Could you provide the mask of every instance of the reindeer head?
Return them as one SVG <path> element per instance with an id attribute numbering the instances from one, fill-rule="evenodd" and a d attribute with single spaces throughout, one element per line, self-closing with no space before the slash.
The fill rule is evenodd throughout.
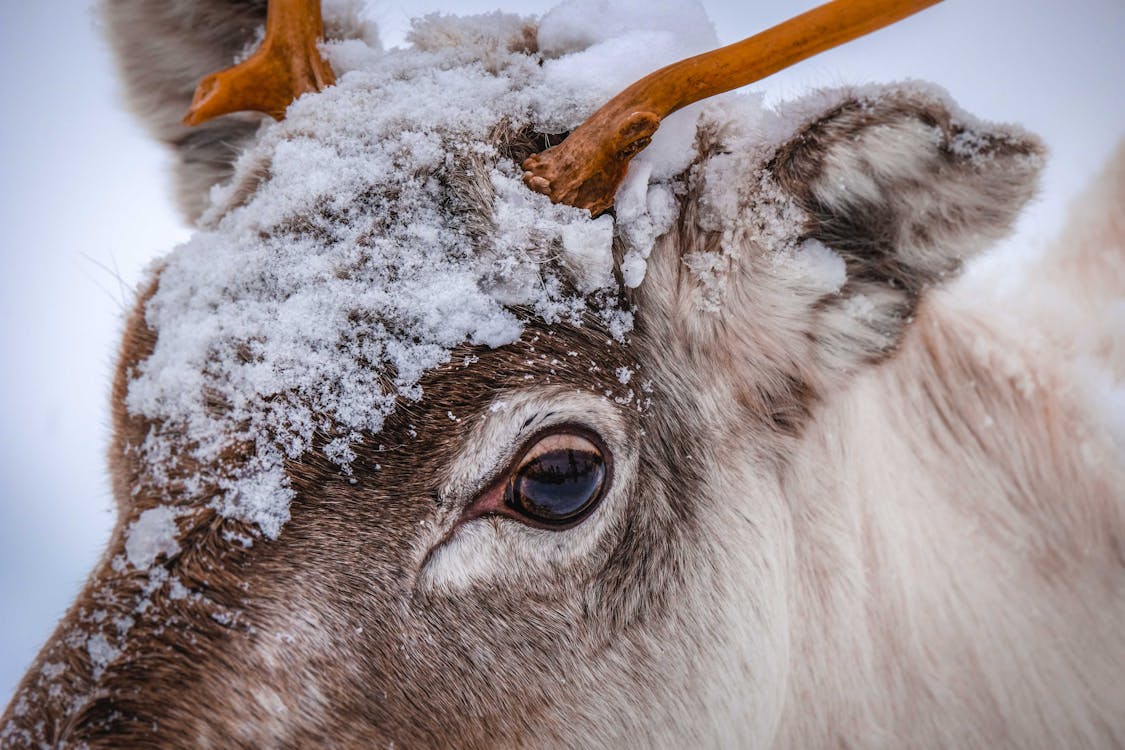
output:
<path id="1" fill-rule="evenodd" d="M 613 218 L 558 205 L 523 188 L 521 163 L 591 110 L 584 102 L 559 115 L 560 91 L 536 49 L 534 23 L 516 18 L 432 19 L 415 30 L 415 49 L 381 55 L 352 40 L 329 48 L 340 84 L 296 102 L 280 124 L 226 117 L 191 131 L 178 123 L 196 80 L 235 56 L 262 21 L 261 3 L 199 4 L 114 0 L 105 7 L 132 96 L 156 133 L 179 148 L 181 201 L 203 228 L 155 269 L 128 323 L 114 387 L 113 475 L 120 519 L 103 562 L 23 683 L 3 722 L 4 743 L 101 747 L 424 746 L 602 746 L 769 738 L 776 727 L 788 670 L 793 530 L 785 467 L 819 405 L 845 391 L 858 372 L 892 357 L 926 292 L 1007 228 L 1032 191 L 1042 149 L 1023 132 L 976 122 L 925 86 L 897 86 L 823 92 L 771 112 L 752 99 L 720 101 L 701 111 L 683 169 L 624 186 Z M 359 26 L 329 18 L 329 37 L 357 36 Z"/>

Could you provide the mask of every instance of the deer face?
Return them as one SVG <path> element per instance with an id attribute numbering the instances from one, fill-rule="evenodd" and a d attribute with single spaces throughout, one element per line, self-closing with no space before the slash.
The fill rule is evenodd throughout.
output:
<path id="1" fill-rule="evenodd" d="M 4 740 L 116 746 L 614 745 L 639 738 L 666 744 L 767 739 L 777 726 L 789 664 L 792 522 L 786 463 L 820 404 L 844 392 L 857 372 L 891 357 L 926 289 L 1006 228 L 1031 191 L 1041 149 L 1025 134 L 971 122 L 933 91 L 903 88 L 829 92 L 769 114 L 752 102 L 718 104 L 702 114 L 689 168 L 660 182 L 631 186 L 643 199 L 621 209 L 612 253 L 647 267 L 643 282 L 630 289 L 583 254 L 610 225 L 521 190 L 519 164 L 539 142 L 532 26 L 510 21 L 505 37 L 486 37 L 487 64 L 456 46 L 442 58 L 421 31 L 418 51 L 382 61 L 378 79 L 360 72 L 294 107 L 285 122 L 257 135 L 204 218 L 205 231 L 157 270 L 128 325 L 115 387 L 114 475 L 121 519 L 104 561 L 16 696 Z M 469 81 L 493 108 L 413 119 L 417 100 Z M 127 12 L 181 21 L 175 11 L 121 2 L 108 7 L 134 87 L 144 85 L 143 60 L 125 25 Z M 185 186 L 217 166 L 197 157 L 214 143 L 251 138 L 244 125 L 218 123 L 185 140 Z M 323 114 L 357 107 L 373 110 L 367 131 Z M 214 8 L 219 28 L 233 38 L 241 20 Z M 365 167 L 374 151 L 399 179 Z M 175 130 L 162 110 L 154 127 Z M 403 307 L 404 296 L 433 303 Z"/>

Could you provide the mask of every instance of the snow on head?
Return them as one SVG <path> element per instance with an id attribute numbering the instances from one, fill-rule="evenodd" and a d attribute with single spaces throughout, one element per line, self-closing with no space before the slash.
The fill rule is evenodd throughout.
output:
<path id="1" fill-rule="evenodd" d="M 338 72 L 338 85 L 293 103 L 284 121 L 265 126 L 228 185 L 215 189 L 204 229 L 160 264 L 158 288 L 145 307 L 146 322 L 158 335 L 156 348 L 135 370 L 126 405 L 156 424 L 142 447 L 155 489 L 180 479 L 170 503 L 209 502 L 226 515 L 253 523 L 266 537 L 276 537 L 287 520 L 291 492 L 282 463 L 311 450 L 321 450 L 345 469 L 355 440 L 377 431 L 400 399 L 421 399 L 420 377 L 449 359 L 451 348 L 465 343 L 498 347 L 517 340 L 523 328 L 514 304 L 548 322 L 578 319 L 592 308 L 619 337 L 628 333 L 630 314 L 619 307 L 611 250 L 615 227 L 611 217 L 592 220 L 585 211 L 553 204 L 522 186 L 522 171 L 506 144 L 527 132 L 558 132 L 578 123 L 602 102 L 594 85 L 605 71 L 590 57 L 584 77 L 580 60 L 562 76 L 530 50 L 527 19 L 495 14 L 464 20 L 433 16 L 415 24 L 412 50 L 358 51 L 355 40 L 326 48 Z M 175 515 L 145 515 L 131 527 L 129 561 L 141 568 L 174 549 Z M 597 55 L 610 56 L 614 42 L 602 29 Z M 679 160 L 688 164 L 691 144 L 681 145 Z M 623 42 L 617 52 L 631 54 L 635 42 Z M 669 44 L 664 50 L 671 59 L 683 53 Z"/>

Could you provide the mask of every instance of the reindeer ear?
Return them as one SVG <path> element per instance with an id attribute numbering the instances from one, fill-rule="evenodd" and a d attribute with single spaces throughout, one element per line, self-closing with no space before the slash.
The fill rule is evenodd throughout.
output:
<path id="1" fill-rule="evenodd" d="M 252 52 L 262 40 L 267 13 L 267 0 L 103 0 L 102 14 L 130 106 L 154 137 L 170 146 L 176 154 L 175 176 L 178 204 L 189 221 L 196 221 L 207 206 L 210 187 L 230 178 L 233 164 L 266 115 L 248 112 L 224 116 L 190 128 L 181 122 L 189 110 L 196 87 L 204 77 L 229 67 Z M 325 33 L 328 38 L 375 38 L 374 30 L 359 18 L 357 2 L 334 3 L 333 13 L 325 15 Z"/>
<path id="2" fill-rule="evenodd" d="M 867 97 L 852 97 L 812 123 L 780 149 L 772 165 L 773 174 L 808 216 L 807 235 L 843 256 L 850 282 L 889 285 L 904 291 L 912 299 L 930 285 L 958 269 L 962 262 L 1009 232 L 1021 208 L 1035 192 L 1044 150 L 1037 139 L 1015 128 L 980 123 L 957 113 L 938 93 L 892 88 Z"/>
<path id="3" fill-rule="evenodd" d="M 206 207 L 209 187 L 230 177 L 232 165 L 241 148 L 256 130 L 262 116 L 240 114 L 190 128 L 182 124 L 200 78 L 232 65 L 238 55 L 254 42 L 266 19 L 266 0 L 105 0 L 102 10 L 105 26 L 123 81 L 127 103 L 156 139 L 170 146 L 176 155 L 175 171 L 176 195 L 180 209 L 189 221 L 195 221 Z"/>
<path id="4" fill-rule="evenodd" d="M 871 89 L 868 93 L 830 92 L 792 104 L 807 124 L 760 163 L 752 129 L 719 132 L 713 156 L 701 161 L 698 243 L 708 249 L 699 253 L 688 246 L 683 262 L 694 274 L 703 300 L 723 312 L 725 330 L 738 330 L 749 348 L 743 361 L 768 357 L 802 362 L 799 380 L 826 384 L 862 365 L 880 361 L 896 350 L 926 289 L 957 271 L 962 262 L 1008 232 L 1022 207 L 1034 193 L 1044 151 L 1037 139 L 1015 128 L 980 123 L 958 112 L 939 91 L 914 86 Z M 727 257 L 739 259 L 736 285 L 712 278 L 723 273 Z M 728 352 L 740 342 L 728 336 L 715 349 Z M 742 192 L 725 189 L 740 175 Z M 781 111 L 780 123 L 794 120 L 793 113 Z M 713 300 L 712 289 L 718 289 L 725 302 Z M 742 328 L 732 324 L 734 318 L 746 321 Z"/>

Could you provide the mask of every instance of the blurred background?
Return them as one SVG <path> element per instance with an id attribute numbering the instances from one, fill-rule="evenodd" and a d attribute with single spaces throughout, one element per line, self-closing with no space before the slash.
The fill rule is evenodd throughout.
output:
<path id="1" fill-rule="evenodd" d="M 4 703 L 101 554 L 113 524 L 113 510 L 104 461 L 109 438 L 108 393 L 123 318 L 145 266 L 190 235 L 170 205 L 165 152 L 147 139 L 122 108 L 112 63 L 92 0 L 5 0 L 0 5 L 0 69 L 8 71 L 0 101 L 0 461 L 0 700 Z M 772 101 L 794 97 L 812 87 L 915 78 L 940 82 L 969 111 L 986 119 L 1017 122 L 1042 136 L 1052 152 L 1040 198 L 1025 212 L 1015 236 L 1000 248 L 999 257 L 1013 268 L 1059 232 L 1068 206 L 1125 134 L 1125 2 L 1118 0 L 948 0 L 920 15 L 755 85 Z M 380 25 L 385 47 L 401 45 L 411 17 L 431 12 L 476 13 L 498 9 L 540 15 L 555 4 L 550 0 L 374 0 L 366 11 Z M 723 43 L 734 42 L 820 3 L 789 0 L 702 0 Z"/>

